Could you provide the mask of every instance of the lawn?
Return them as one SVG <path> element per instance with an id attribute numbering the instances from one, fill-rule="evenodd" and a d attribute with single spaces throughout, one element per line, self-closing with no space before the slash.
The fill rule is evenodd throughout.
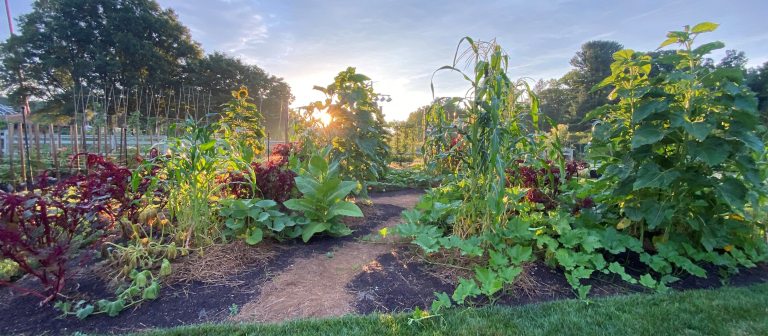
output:
<path id="1" fill-rule="evenodd" d="M 570 300 L 516 307 L 495 307 L 456 309 L 448 311 L 444 315 L 410 323 L 411 314 L 353 316 L 316 320 L 303 320 L 280 324 L 241 324 L 199 325 L 157 330 L 136 334 L 145 336 L 192 335 L 469 335 L 707 335 L 768 335 L 768 283 L 747 287 L 710 290 L 694 290 L 669 294 L 644 295 L 640 294 L 598 299 L 588 303 L 576 300 Z"/>

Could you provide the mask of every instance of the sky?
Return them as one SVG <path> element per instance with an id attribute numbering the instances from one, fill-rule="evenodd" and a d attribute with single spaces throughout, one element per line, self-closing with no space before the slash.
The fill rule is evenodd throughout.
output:
<path id="1" fill-rule="evenodd" d="M 513 78 L 547 79 L 560 77 L 570 70 L 569 60 L 584 42 L 592 40 L 614 40 L 634 50 L 653 50 L 663 41 L 667 31 L 680 29 L 683 25 L 709 21 L 722 24 L 716 32 L 702 36 L 703 42 L 717 40 L 725 42 L 726 48 L 744 51 L 749 59 L 748 67 L 768 62 L 768 0 L 741 1 L 687 0 L 671 1 L 507 0 L 503 1 L 407 0 L 268 0 L 157 0 L 163 8 L 172 8 L 207 53 L 220 51 L 240 58 L 286 80 L 296 98 L 294 106 L 301 106 L 324 97 L 313 86 L 330 84 L 337 73 L 351 66 L 371 78 L 376 92 L 391 95 L 392 101 L 382 104 L 387 120 L 403 120 L 411 112 L 433 100 L 429 83 L 434 83 L 436 96 L 463 95 L 468 85 L 456 74 L 442 72 L 431 78 L 438 67 L 451 64 L 458 41 L 466 35 L 478 40 L 495 39 L 510 55 L 509 75 Z M 13 16 L 31 11 L 31 0 L 9 0 Z M 8 38 L 8 27 L 4 24 L 0 32 L 0 40 Z M 717 60 L 725 53 L 721 51 L 712 56 Z"/>

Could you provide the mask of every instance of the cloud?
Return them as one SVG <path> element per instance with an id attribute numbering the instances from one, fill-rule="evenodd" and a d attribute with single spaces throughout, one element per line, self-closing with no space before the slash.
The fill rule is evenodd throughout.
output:
<path id="1" fill-rule="evenodd" d="M 605 0 L 571 1 L 488 0 L 469 4 L 461 0 L 425 1 L 395 0 L 364 1 L 354 0 L 294 0 L 290 1 L 224 0 L 193 1 L 185 0 L 157 0 L 164 8 L 173 8 L 207 52 L 222 51 L 240 58 L 286 80 L 296 96 L 296 106 L 321 98 L 321 94 L 312 90 L 312 85 L 328 85 L 339 71 L 353 65 L 373 79 L 376 90 L 392 95 L 392 102 L 385 104 L 384 110 L 387 118 L 403 119 L 410 112 L 432 100 L 430 86 L 433 70 L 452 62 L 457 42 L 464 36 L 487 40 L 495 37 L 510 55 L 509 75 L 513 78 L 556 78 L 570 70 L 569 60 L 585 41 L 597 39 L 613 39 L 634 50 L 654 50 L 667 31 L 702 21 L 713 21 L 721 24 L 721 29 L 702 40 L 723 40 L 728 47 L 743 50 L 751 60 L 750 65 L 765 61 L 768 56 L 763 14 L 768 12 L 768 0 L 746 0 L 726 7 L 719 0 L 651 0 L 639 2 Z M 437 95 L 463 95 L 468 84 L 455 74 L 439 73 L 434 80 Z M 22 11 L 29 6 L 27 0 L 11 0 L 12 7 Z"/>
<path id="2" fill-rule="evenodd" d="M 179 16 L 181 21 L 189 27 L 194 39 L 200 41 L 207 52 L 220 51 L 242 56 L 255 54 L 260 45 L 265 44 L 269 41 L 269 26 L 264 19 L 264 10 L 257 7 L 252 1 L 244 0 L 215 0 L 203 2 L 194 2 L 183 0 L 160 0 L 161 5 L 167 8 L 173 8 Z M 274 23 L 278 22 L 278 18 L 273 16 L 269 19 Z"/>

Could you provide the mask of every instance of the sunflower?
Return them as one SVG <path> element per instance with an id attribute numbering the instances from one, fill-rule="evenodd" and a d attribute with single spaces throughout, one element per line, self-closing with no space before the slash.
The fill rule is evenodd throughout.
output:
<path id="1" fill-rule="evenodd" d="M 247 88 L 243 86 L 244 87 L 240 87 L 240 88 L 237 92 L 237 98 L 239 99 L 243 99 L 248 98 L 248 92 Z"/>

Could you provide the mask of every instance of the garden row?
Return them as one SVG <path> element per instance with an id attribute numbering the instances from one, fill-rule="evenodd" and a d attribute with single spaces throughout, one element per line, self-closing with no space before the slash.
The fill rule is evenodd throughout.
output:
<path id="1" fill-rule="evenodd" d="M 335 128 L 341 131 L 320 134 L 313 126 L 316 120 L 310 116 L 296 129 L 300 142 L 277 145 L 266 160 L 258 159 L 264 148 L 261 116 L 244 88 L 233 92 L 233 99 L 224 106 L 216 122 L 189 121 L 173 125 L 170 133 L 182 135 L 169 140 L 167 154 L 152 148 L 146 157 L 137 158 L 136 168 L 129 169 L 95 154 L 79 154 L 71 159 L 86 161 L 86 172 L 57 181 L 44 174 L 38 177 L 32 190 L 15 193 L 0 192 L 0 251 L 3 261 L 38 281 L 12 281 L 6 278 L 0 282 L 22 293 L 38 296 L 43 304 L 51 303 L 63 314 L 83 319 L 96 313 L 113 316 L 144 301 L 158 298 L 164 278 L 171 274 L 174 260 L 192 253 L 203 253 L 209 246 L 240 239 L 253 246 L 266 238 L 279 241 L 301 238 L 305 243 L 316 235 L 344 236 L 353 232 L 340 220 L 344 217 L 362 217 L 363 213 L 355 203 L 347 200 L 352 192 L 364 201 L 368 195 L 362 182 L 376 178 L 385 167 L 376 156 L 386 157 L 385 132 L 361 131 L 380 127 L 383 121 L 373 100 L 367 79 L 350 68 L 337 78 L 338 88 L 332 84 L 327 91 L 330 98 L 365 89 L 369 95 L 348 103 L 343 98 L 329 107 L 337 112 Z M 73 290 L 67 283 L 84 264 L 106 270 L 112 280 L 109 285 L 116 293 L 114 297 L 90 298 Z M 351 113 L 345 104 L 362 104 L 368 99 L 369 111 Z"/>
<path id="2" fill-rule="evenodd" d="M 716 30 L 717 24 L 707 22 L 669 33 L 659 49 L 675 44 L 681 48 L 669 53 L 645 53 L 626 49 L 614 53 L 611 74 L 593 89 L 609 88 L 611 103 L 589 113 L 587 121 L 596 120 L 587 154 L 588 163 L 565 160 L 556 131 L 549 135 L 538 128 L 547 121 L 537 112 L 538 101 L 526 82 L 510 80 L 507 75 L 508 57 L 498 44 L 465 38 L 460 44 L 453 64 L 437 70 L 460 72 L 471 87 L 467 97 L 438 99 L 427 115 L 430 125 L 425 150 L 429 169 L 444 174 L 443 184 L 428 191 L 415 208 L 402 214 L 405 222 L 396 228 L 399 235 L 410 237 L 426 255 L 471 262 L 474 276 L 460 279 L 454 293 L 437 293 L 431 313 L 486 297 L 492 301 L 517 280 L 524 264 L 538 259 L 563 270 L 566 278 L 579 298 L 587 300 L 591 287 L 586 280 L 599 274 L 609 274 L 626 282 L 662 292 L 683 275 L 706 277 L 705 267 L 716 267 L 723 278 L 766 260 L 766 178 L 765 127 L 760 125 L 755 95 L 744 83 L 743 70 L 702 66 L 705 55 L 724 46 L 720 41 L 694 45 L 701 34 Z M 457 65 L 467 63 L 474 73 L 464 73 Z M 461 117 L 457 119 L 445 111 L 458 111 Z"/>

